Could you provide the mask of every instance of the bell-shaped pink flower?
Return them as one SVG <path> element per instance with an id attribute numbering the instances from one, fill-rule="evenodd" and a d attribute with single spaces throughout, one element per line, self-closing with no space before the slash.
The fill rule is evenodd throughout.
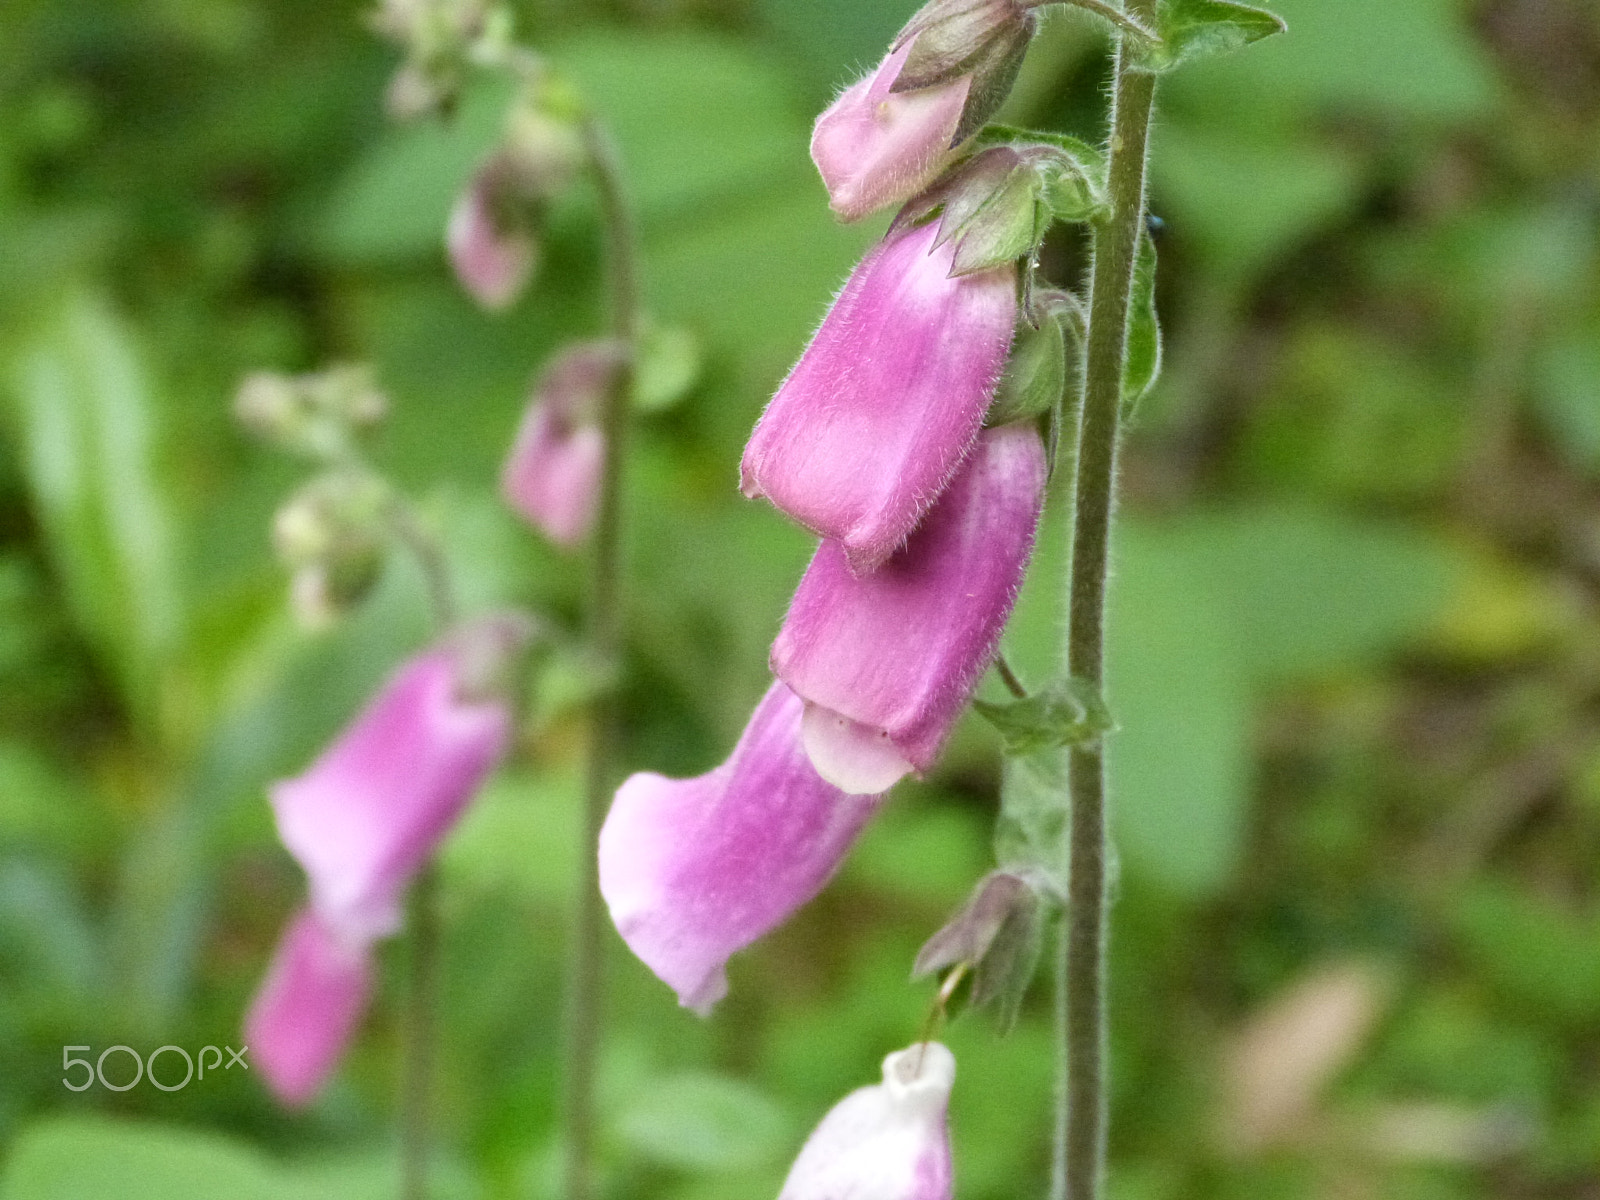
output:
<path id="1" fill-rule="evenodd" d="M 514 201 L 508 193 L 505 168 L 493 158 L 476 172 L 458 197 L 447 222 L 446 247 L 455 274 L 462 287 L 484 308 L 495 312 L 509 307 L 521 295 L 532 275 L 538 259 L 538 244 L 529 222 L 518 217 L 513 210 Z"/>
<path id="2" fill-rule="evenodd" d="M 838 543 L 824 541 L 802 580 L 771 652 L 773 672 L 806 702 L 802 740 L 822 777 L 849 793 L 879 793 L 910 771 L 927 770 L 991 661 L 1027 567 L 1044 495 L 1046 460 L 1041 437 L 1030 423 L 984 430 L 970 458 L 902 550 L 869 575 L 854 575 Z"/>
<path id="3" fill-rule="evenodd" d="M 908 39 L 889 53 L 874 72 L 846 89 L 816 120 L 809 152 L 828 189 L 831 207 L 843 220 L 852 221 L 907 199 L 929 185 L 949 158 L 973 80 L 965 75 L 937 86 L 895 93 L 891 91 L 913 49 L 914 39 Z"/>
<path id="4" fill-rule="evenodd" d="M 947 1127 L 947 1107 L 957 1068 L 953 1054 L 941 1043 L 925 1042 L 887 1056 L 883 1066 L 883 1083 L 855 1090 L 831 1110 L 808 1139 L 786 1180 L 778 1200 L 951 1200 L 953 1184 L 952 1158 Z"/>
<path id="5" fill-rule="evenodd" d="M 354 943 L 393 933 L 401 925 L 401 901 L 406 887 L 503 756 L 508 744 L 511 720 L 508 705 L 499 698 L 474 699 L 463 696 L 462 653 L 452 646 L 438 646 L 411 659 L 387 683 L 371 703 L 306 772 L 269 789 L 281 839 L 309 876 L 312 908 L 327 926 Z"/>
<path id="6" fill-rule="evenodd" d="M 892 234 L 863 258 L 800 359 L 759 420 L 742 459 L 742 487 L 747 496 L 764 495 L 782 511 L 821 536 L 839 541 L 856 571 L 872 570 L 902 543 L 946 485 L 976 437 L 1004 367 L 1016 317 L 1015 270 L 1011 264 L 952 278 L 953 245 L 935 246 L 938 226 L 930 224 Z"/>
<path id="7" fill-rule="evenodd" d="M 605 438 L 598 419 L 606 391 L 613 386 L 623 359 L 615 343 L 599 341 L 579 344 L 560 353 L 541 374 L 501 474 L 501 493 L 507 503 L 552 541 L 564 547 L 575 547 L 587 536 L 597 514 L 605 453 Z"/>
<path id="8" fill-rule="evenodd" d="M 264 982 L 247 1015 L 244 1028 L 251 1064 L 260 1069 L 273 1093 L 285 1103 L 299 1108 L 311 1100 L 336 1066 L 366 1006 L 373 978 L 367 942 L 344 939 L 307 908 L 295 916 L 285 931 Z"/>
<path id="9" fill-rule="evenodd" d="M 879 797 L 847 796 L 818 777 L 800 744 L 801 701 L 777 682 L 758 705 L 730 758 L 708 775 L 677 781 L 652 773 L 634 774 L 620 787 L 599 838 L 599 885 L 618 931 L 636 955 L 677 993 L 682 1004 L 703 1014 L 727 992 L 726 959 L 777 926 L 824 887 L 881 801 Z"/>

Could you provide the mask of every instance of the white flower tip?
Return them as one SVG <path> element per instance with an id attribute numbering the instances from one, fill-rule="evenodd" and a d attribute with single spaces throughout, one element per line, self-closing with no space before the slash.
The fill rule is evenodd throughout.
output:
<path id="1" fill-rule="evenodd" d="M 895 1103 L 917 1108 L 945 1105 L 953 1086 L 956 1073 L 956 1062 L 953 1053 L 941 1043 L 928 1041 L 891 1054 L 884 1060 L 883 1074 L 886 1089 Z"/>
<path id="2" fill-rule="evenodd" d="M 884 792 L 915 768 L 902 755 L 885 730 L 864 725 L 827 708 L 807 702 L 803 713 L 801 730 L 803 746 L 814 768 L 825 781 L 850 795 L 876 795 Z"/>
<path id="3" fill-rule="evenodd" d="M 705 979 L 699 986 L 692 990 L 679 993 L 680 1006 L 689 1010 L 702 1018 L 709 1017 L 715 1004 L 727 995 L 729 988 L 725 970 L 719 968 Z"/>

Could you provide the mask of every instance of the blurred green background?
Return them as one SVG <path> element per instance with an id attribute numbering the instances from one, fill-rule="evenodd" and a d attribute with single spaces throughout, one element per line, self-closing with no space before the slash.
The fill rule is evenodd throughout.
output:
<path id="1" fill-rule="evenodd" d="M 1600 1198 L 1600 13 L 1591 0 L 1280 0 L 1290 35 L 1186 71 L 1165 89 L 1153 163 L 1167 374 L 1138 415 L 1126 461 L 1113 636 L 1119 906 L 1116 911 L 1112 1200 Z M 299 470 L 240 436 L 227 406 L 242 373 L 370 360 L 395 403 L 376 455 L 446 533 L 472 607 L 532 603 L 577 626 L 582 577 L 497 505 L 493 481 L 537 363 L 600 319 L 593 198 L 557 206 L 538 287 L 506 317 L 487 318 L 463 299 L 444 266 L 441 231 L 452 197 L 495 135 L 504 96 L 471 92 L 452 126 L 392 129 L 380 105 L 396 56 L 366 32 L 358 5 L 289 0 L 6 0 L 0 20 L 0 1187 L 3 1199 L 390 1196 L 401 948 L 384 948 L 385 984 L 348 1063 L 308 1115 L 286 1116 L 237 1068 L 173 1092 L 63 1088 L 61 1046 L 238 1044 L 240 1016 L 304 883 L 274 837 L 263 784 L 300 768 L 426 629 L 416 578 L 397 562 L 362 611 L 321 637 L 294 628 L 266 527 Z M 722 759 L 765 683 L 765 650 L 810 548 L 807 538 L 734 487 L 742 439 L 873 230 L 833 224 L 805 152 L 809 120 L 838 86 L 877 59 L 910 0 L 523 0 L 522 36 L 548 50 L 614 125 L 635 178 L 653 313 L 698 339 L 702 370 L 684 401 L 644 419 L 631 476 L 630 765 L 692 774 Z M 969 721 L 932 780 L 903 788 L 823 898 L 732 966 L 733 993 L 709 1023 L 692 1017 L 612 939 L 602 1150 L 609 1196 L 690 1200 L 772 1196 L 807 1128 L 921 1028 L 932 988 L 906 982 L 914 951 L 985 869 L 999 776 L 994 735 Z M 447 846 L 442 1197 L 553 1197 L 560 974 L 573 883 L 583 725 L 556 678 L 539 691 L 514 761 Z M 963 1200 L 1042 1195 L 1052 1060 L 1046 987 L 1005 1040 L 980 1012 L 956 1018 L 955 1150 Z M 1006 118 L 1098 138 L 1107 79 L 1106 42 L 1087 18 L 1055 16 L 1036 45 Z M 1057 503 L 1007 648 L 1023 675 L 1042 679 L 1057 650 L 1064 532 Z M 1082 242 L 1063 234 L 1045 256 L 1057 279 L 1076 278 Z"/>

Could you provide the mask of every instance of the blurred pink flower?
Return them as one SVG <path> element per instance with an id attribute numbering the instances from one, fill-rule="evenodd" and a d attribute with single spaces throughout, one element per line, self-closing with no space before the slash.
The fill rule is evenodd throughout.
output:
<path id="1" fill-rule="evenodd" d="M 853 1091 L 827 1114 L 803 1147 L 782 1188 L 779 1200 L 951 1200 L 953 1183 L 952 1160 L 947 1125 L 947 1107 L 956 1072 L 955 1057 L 943 1044 L 928 1041 L 889 1055 L 883 1065 L 883 1083 Z"/>
<path id="2" fill-rule="evenodd" d="M 776 507 L 821 536 L 839 541 L 855 571 L 872 570 L 900 546 L 946 485 L 976 437 L 1005 364 L 1016 316 L 1015 269 L 1012 264 L 952 278 L 953 245 L 934 246 L 938 226 L 929 224 L 890 235 L 863 258 L 800 359 L 757 423 L 742 460 L 742 487 L 747 496 L 766 496 Z"/>
<path id="3" fill-rule="evenodd" d="M 623 361 L 615 343 L 598 341 L 578 344 L 563 351 L 545 368 L 534 390 L 501 475 L 501 492 L 506 502 L 555 543 L 569 548 L 583 542 L 597 516 L 606 440 L 597 419 L 607 390 L 613 386 Z"/>
<path id="4" fill-rule="evenodd" d="M 401 901 L 406 887 L 505 753 L 510 735 L 511 714 L 504 700 L 463 698 L 456 654 L 448 647 L 436 647 L 412 658 L 388 681 L 374 700 L 302 775 L 273 784 L 270 795 L 281 839 L 309 876 L 312 906 L 327 924 L 351 940 L 389 935 L 401 925 Z"/>
<path id="5" fill-rule="evenodd" d="M 244 1030 L 252 1064 L 260 1068 L 273 1094 L 295 1108 L 308 1104 L 337 1065 L 368 1001 L 372 975 L 367 942 L 346 940 L 308 909 L 303 909 L 288 924 L 265 979 L 245 1019 Z"/>
<path id="6" fill-rule="evenodd" d="M 1027 567 L 1044 495 L 1046 461 L 1041 437 L 1030 424 L 1016 424 L 983 431 L 974 451 L 903 549 L 869 575 L 853 574 L 837 542 L 822 542 L 799 586 L 771 654 L 774 673 L 806 702 L 802 741 L 822 777 L 849 793 L 879 793 L 910 771 L 928 769 L 993 657 Z"/>
<path id="7" fill-rule="evenodd" d="M 495 312 L 509 307 L 522 294 L 537 264 L 538 244 L 529 222 L 518 218 L 508 184 L 508 171 L 498 158 L 492 158 L 475 172 L 453 206 L 446 229 L 446 246 L 453 269 L 462 287 L 483 307 Z"/>
<path id="8" fill-rule="evenodd" d="M 774 683 L 758 706 L 728 761 L 706 775 L 677 781 L 652 773 L 633 774 L 619 789 L 599 839 L 600 886 L 617 929 L 634 953 L 679 995 L 681 1004 L 704 1014 L 727 992 L 726 959 L 780 924 L 824 887 L 879 804 L 881 798 L 847 796 L 818 777 L 800 746 L 801 701 L 780 683 Z"/>
<path id="9" fill-rule="evenodd" d="M 895 93 L 891 91 L 913 49 L 914 37 L 890 52 L 873 73 L 850 86 L 817 118 L 811 142 L 811 156 L 828 189 L 831 207 L 844 221 L 858 220 L 886 206 L 904 201 L 931 183 L 949 157 L 973 80 L 967 75 L 937 86 Z"/>

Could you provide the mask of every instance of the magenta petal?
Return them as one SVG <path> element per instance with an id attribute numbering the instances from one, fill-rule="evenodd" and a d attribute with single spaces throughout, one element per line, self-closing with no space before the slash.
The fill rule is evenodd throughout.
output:
<path id="1" fill-rule="evenodd" d="M 339 1062 L 367 1003 L 371 987 L 371 968 L 365 943 L 346 944 L 307 909 L 296 915 L 286 929 L 264 981 L 246 1017 L 244 1028 L 249 1064 L 260 1069 L 273 1093 L 284 1103 L 298 1107 L 311 1101 Z"/>
<path id="2" fill-rule="evenodd" d="M 810 153 L 829 191 L 831 208 L 844 220 L 855 220 L 918 193 L 935 178 L 949 156 L 972 82 L 969 75 L 940 86 L 895 93 L 890 92 L 913 48 L 915 39 L 910 39 L 890 53 L 873 73 L 845 90 L 815 121 Z"/>
<path id="3" fill-rule="evenodd" d="M 808 1139 L 786 1180 L 778 1200 L 951 1200 L 953 1172 L 947 1124 L 948 1099 L 955 1079 L 955 1058 L 943 1044 L 929 1041 L 889 1055 L 883 1066 L 883 1083 L 854 1091 L 831 1110 Z"/>
<path id="4" fill-rule="evenodd" d="M 457 199 L 447 222 L 446 246 L 453 269 L 462 287 L 483 307 L 495 312 L 511 306 L 524 290 L 536 264 L 537 244 L 530 231 L 505 224 L 496 214 L 495 173 L 491 168 L 480 169 Z"/>
<path id="5" fill-rule="evenodd" d="M 759 420 L 743 457 L 742 486 L 748 496 L 764 495 L 782 511 L 820 535 L 841 542 L 856 570 L 871 570 L 902 543 L 946 485 L 978 433 L 1006 359 L 1015 320 L 1015 270 L 1010 265 L 951 279 L 954 245 L 933 246 L 938 230 L 931 224 L 887 238 L 861 261 L 801 358 Z"/>
<path id="6" fill-rule="evenodd" d="M 801 582 L 772 650 L 773 672 L 810 704 L 866 727 L 860 738 L 881 731 L 916 770 L 927 770 L 992 659 L 1026 569 L 1043 500 L 1046 466 L 1042 441 L 1033 427 L 1019 424 L 984 431 L 970 457 L 904 549 L 868 576 L 854 575 L 838 543 L 823 542 Z"/>
<path id="7" fill-rule="evenodd" d="M 690 780 L 672 780 L 650 772 L 632 775 L 619 789 L 599 839 L 599 884 L 617 929 L 634 953 L 679 995 L 682 1005 L 704 1013 L 726 993 L 725 960 L 778 925 L 823 888 L 882 799 L 846 795 L 819 778 L 799 744 L 802 701 L 776 682 L 757 707 L 730 758 L 710 773 Z"/>
<path id="8" fill-rule="evenodd" d="M 405 888 L 502 757 L 509 739 L 510 713 L 504 701 L 459 699 L 457 663 L 448 649 L 434 649 L 412 659 L 389 680 L 375 699 L 303 775 L 273 785 L 270 794 L 281 838 L 309 875 L 312 906 L 326 923 L 351 939 L 369 939 L 393 932 L 401 924 L 400 901 Z"/>
<path id="9" fill-rule="evenodd" d="M 621 360 L 614 344 L 590 341 L 570 348 L 553 360 L 539 380 L 501 475 L 501 492 L 508 503 L 556 544 L 573 548 L 586 537 L 597 514 L 606 443 L 597 419 L 606 390 L 613 385 Z"/>

